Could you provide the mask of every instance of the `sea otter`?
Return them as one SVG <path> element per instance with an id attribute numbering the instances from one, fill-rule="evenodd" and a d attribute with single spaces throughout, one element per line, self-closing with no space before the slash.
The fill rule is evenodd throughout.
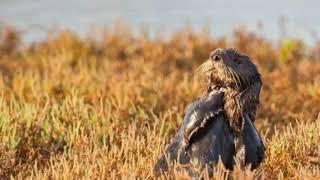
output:
<path id="1" fill-rule="evenodd" d="M 204 95 L 191 104 L 186 113 L 180 128 L 154 166 L 154 173 L 158 175 L 168 170 L 168 162 L 175 162 L 184 165 L 191 176 L 197 176 L 198 170 L 206 170 L 211 176 L 213 172 L 213 166 L 221 159 L 225 167 L 232 170 L 235 163 L 240 163 L 240 166 L 249 166 L 253 169 L 257 167 L 262 161 L 264 157 L 264 145 L 254 126 L 255 117 L 259 100 L 260 89 L 262 84 L 260 75 L 256 67 L 252 62 L 249 57 L 233 49 L 217 49 L 210 54 L 208 60 L 198 67 L 197 71 L 206 78 L 206 89 Z"/>

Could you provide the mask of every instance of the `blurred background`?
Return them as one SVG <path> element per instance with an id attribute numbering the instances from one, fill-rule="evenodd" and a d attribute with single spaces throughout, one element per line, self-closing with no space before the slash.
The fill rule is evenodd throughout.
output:
<path id="1" fill-rule="evenodd" d="M 225 36 L 230 35 L 233 29 L 245 25 L 247 29 L 256 31 L 266 37 L 275 40 L 286 36 L 303 40 L 308 44 L 312 44 L 318 39 L 320 12 L 318 10 L 320 3 L 316 0 L 300 1 L 302 0 L 271 0 L 267 1 L 261 0 L 226 0 L 222 1 L 202 0 L 163 0 L 159 1 L 155 0 L 140 0 L 136 1 L 126 0 L 67 0 L 2 0 L 0 3 L 0 23 L 13 25 L 23 32 L 23 39 L 28 42 L 37 41 L 44 37 L 49 33 L 58 29 L 67 29 L 75 31 L 82 35 L 92 32 L 92 28 L 104 28 L 109 26 L 115 22 L 120 20 L 128 24 L 130 28 L 135 30 L 143 28 L 148 31 L 151 35 L 169 33 L 187 25 L 192 27 L 196 30 L 205 26 L 211 30 L 210 33 L 213 36 Z"/>
<path id="2" fill-rule="evenodd" d="M 203 79 L 193 75 L 196 68 L 207 59 L 210 52 L 217 48 L 233 47 L 249 56 L 258 67 L 263 83 L 260 98 L 261 103 L 255 121 L 255 126 L 263 138 L 267 148 L 265 161 L 252 176 L 246 172 L 232 173 L 236 180 L 246 177 L 268 179 L 320 179 L 320 43 L 319 39 L 320 25 L 320 2 L 315 0 L 304 1 L 300 0 L 251 0 L 226 0 L 222 1 L 200 0 L 187 1 L 183 0 L 113 0 L 0 0 L 0 179 L 147 179 L 152 176 L 152 167 L 167 143 L 180 126 L 186 107 L 203 93 L 204 87 Z M 178 169 L 171 172 L 166 179 L 187 179 L 185 174 L 178 173 Z M 227 176 L 215 179 L 227 179 L 229 172 L 225 172 Z"/>

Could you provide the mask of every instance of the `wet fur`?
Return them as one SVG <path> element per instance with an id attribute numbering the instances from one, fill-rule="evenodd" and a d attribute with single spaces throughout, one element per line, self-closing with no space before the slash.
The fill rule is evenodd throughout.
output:
<path id="1" fill-rule="evenodd" d="M 187 111 L 181 127 L 172 140 L 154 167 L 155 174 L 159 174 L 164 171 L 168 171 L 168 162 L 174 162 L 185 165 L 191 176 L 198 177 L 196 173 L 196 169 L 203 170 L 206 166 L 208 171 L 212 176 L 212 167 L 221 159 L 226 168 L 232 169 L 234 164 L 240 162 L 241 166 L 251 165 L 251 168 L 256 168 L 260 163 L 264 156 L 264 146 L 253 124 L 259 102 L 259 98 L 261 83 L 260 75 L 257 70 L 256 66 L 252 63 L 248 57 L 232 49 L 226 49 L 222 50 L 216 50 L 214 53 L 220 52 L 223 56 L 223 61 L 219 62 L 213 62 L 212 58 L 198 67 L 197 72 L 206 77 L 206 86 L 204 95 L 199 99 L 195 101 Z M 201 120 L 203 112 L 209 111 L 207 107 L 209 105 L 214 108 L 208 108 L 219 113 L 205 121 L 205 127 L 201 124 L 200 129 L 198 120 Z M 222 102 L 223 111 L 219 111 L 214 107 L 219 107 Z M 192 125 L 196 124 L 194 129 L 188 130 L 188 125 Z M 213 97 L 213 104 L 207 101 L 209 97 Z M 194 166 L 194 161 L 199 161 L 198 168 Z M 241 61 L 240 65 L 235 63 L 235 58 Z M 192 115 L 199 116 L 195 120 L 196 123 L 192 123 L 194 120 Z M 219 98 L 223 90 L 223 99 Z M 186 143 L 186 137 L 189 138 Z M 196 132 L 192 133 L 195 128 Z"/>
<path id="2" fill-rule="evenodd" d="M 225 95 L 224 98 L 224 110 L 227 116 L 230 125 L 235 131 L 240 132 L 243 127 L 243 114 L 248 113 L 253 121 L 255 120 L 256 111 L 258 106 L 260 102 L 259 98 L 260 90 L 262 84 L 260 75 L 257 70 L 256 66 L 252 63 L 249 57 L 233 49 L 225 49 L 221 50 L 224 57 L 223 62 L 214 63 L 211 58 L 197 68 L 196 72 L 206 78 L 206 88 L 205 90 L 206 94 L 211 92 L 213 88 L 219 87 L 223 87 Z M 236 58 L 241 64 L 234 63 Z"/>

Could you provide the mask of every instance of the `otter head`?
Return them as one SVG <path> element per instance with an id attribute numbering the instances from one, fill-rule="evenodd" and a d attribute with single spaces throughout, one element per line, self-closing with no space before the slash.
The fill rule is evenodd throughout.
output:
<path id="1" fill-rule="evenodd" d="M 206 62 L 199 66 L 198 70 L 200 70 L 201 74 L 205 76 L 207 80 L 206 87 L 206 92 L 208 93 L 215 89 L 221 89 L 225 93 L 224 102 L 224 109 L 231 128 L 238 132 L 242 129 L 244 121 L 244 114 L 248 115 L 252 121 L 254 121 L 257 108 L 259 101 L 259 97 L 261 85 L 261 78 L 256 66 L 252 62 L 249 57 L 233 49 L 217 49 L 211 53 L 208 60 Z"/>

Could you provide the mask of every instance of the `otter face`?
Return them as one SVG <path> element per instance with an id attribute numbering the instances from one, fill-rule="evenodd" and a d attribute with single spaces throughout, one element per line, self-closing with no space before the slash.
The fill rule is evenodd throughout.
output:
<path id="1" fill-rule="evenodd" d="M 239 90 L 243 90 L 261 78 L 255 65 L 251 61 L 249 57 L 233 49 L 220 49 L 220 48 L 210 53 L 209 59 L 204 64 L 200 66 L 202 72 L 205 72 L 209 79 L 211 85 L 219 87 L 226 87 Z"/>
<path id="2" fill-rule="evenodd" d="M 256 67 L 251 61 L 249 57 L 233 49 L 217 49 L 211 53 L 208 60 L 198 67 L 197 72 L 200 72 L 200 75 L 205 76 L 207 80 L 206 93 L 210 93 L 213 89 L 217 89 L 224 92 L 224 110 L 228 118 L 231 127 L 238 132 L 242 129 L 243 125 L 243 114 L 248 113 L 253 122 L 254 121 L 257 108 L 259 101 L 259 97 L 261 85 L 262 84 L 261 80 L 260 75 Z"/>

